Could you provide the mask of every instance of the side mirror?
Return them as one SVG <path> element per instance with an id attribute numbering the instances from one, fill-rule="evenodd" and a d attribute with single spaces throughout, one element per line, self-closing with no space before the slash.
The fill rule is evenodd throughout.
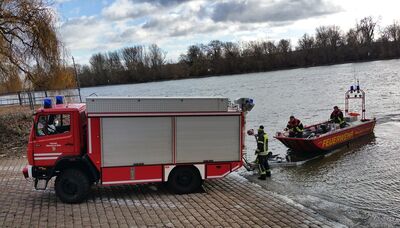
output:
<path id="1" fill-rule="evenodd" d="M 254 134 L 254 129 L 249 129 L 247 132 L 248 135 L 253 136 Z"/>

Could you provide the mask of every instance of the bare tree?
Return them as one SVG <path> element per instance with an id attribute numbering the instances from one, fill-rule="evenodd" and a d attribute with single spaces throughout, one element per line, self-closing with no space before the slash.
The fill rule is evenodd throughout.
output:
<path id="1" fill-rule="evenodd" d="M 126 68 L 131 72 L 139 71 L 138 70 L 139 67 L 144 65 L 144 57 L 145 55 L 143 46 L 136 46 L 132 47 L 124 48 L 122 51 L 122 58 L 124 62 Z"/>
<path id="2" fill-rule="evenodd" d="M 149 49 L 148 55 L 150 66 L 153 69 L 160 69 L 162 65 L 164 65 L 165 64 L 166 52 L 164 51 L 155 44 L 151 44 L 148 49 Z"/>
<path id="3" fill-rule="evenodd" d="M 274 54 L 278 51 L 274 41 L 267 41 L 266 46 L 266 47 L 268 54 Z"/>
<path id="4" fill-rule="evenodd" d="M 357 30 L 360 34 L 361 36 L 361 44 L 366 45 L 371 45 L 374 40 L 374 35 L 375 29 L 377 25 L 377 21 L 375 20 L 370 16 L 362 19 L 360 21 L 356 26 Z"/>
<path id="5" fill-rule="evenodd" d="M 223 53 L 224 63 L 224 72 L 233 73 L 239 72 L 238 71 L 239 67 L 240 55 L 240 48 L 238 44 L 236 43 L 230 42 L 227 42 L 223 43 Z"/>
<path id="6" fill-rule="evenodd" d="M 112 52 L 108 52 L 107 57 L 107 61 L 108 69 L 113 72 L 119 72 L 123 70 L 123 64 L 122 66 L 120 55 L 118 51 L 110 51 Z"/>
<path id="7" fill-rule="evenodd" d="M 328 47 L 329 43 L 328 32 L 328 27 L 326 26 L 321 26 L 317 28 L 316 29 L 316 46 L 320 48 L 324 48 Z"/>
<path id="8" fill-rule="evenodd" d="M 386 37 L 385 38 L 387 41 L 398 42 L 400 41 L 400 24 L 396 21 L 394 21 L 393 24 L 387 26 L 383 31 L 382 37 Z"/>
<path id="9" fill-rule="evenodd" d="M 225 58 L 230 59 L 238 58 L 240 55 L 240 50 L 238 44 L 231 42 L 226 42 L 223 44 L 223 48 L 224 56 Z"/>
<path id="10" fill-rule="evenodd" d="M 286 39 L 282 39 L 278 42 L 278 46 L 277 47 L 279 52 L 283 53 L 287 53 L 291 51 L 291 45 L 290 40 Z"/>
<path id="11" fill-rule="evenodd" d="M 316 29 L 316 43 L 317 47 L 323 48 L 330 47 L 334 49 L 338 47 L 343 44 L 343 38 L 341 34 L 340 28 L 337 26 L 334 25 L 330 26 L 321 26 Z"/>
<path id="12" fill-rule="evenodd" d="M 101 84 L 99 85 L 106 84 L 109 82 L 107 71 L 107 63 L 106 56 L 100 53 L 96 54 L 94 54 L 90 59 L 89 61 L 91 66 L 91 71 L 92 71 L 94 76 L 95 76 L 94 80 L 96 84 Z"/>
<path id="13" fill-rule="evenodd" d="M 361 39 L 357 30 L 352 28 L 347 33 L 345 37 L 346 43 L 348 46 L 352 47 L 356 47 L 361 43 Z"/>
<path id="14" fill-rule="evenodd" d="M 206 56 L 206 50 L 205 45 L 199 44 L 197 45 L 193 45 L 189 46 L 187 51 L 186 54 L 181 55 L 180 58 L 180 62 L 185 64 L 189 66 L 189 73 L 192 75 L 198 76 L 200 75 L 204 75 L 208 73 L 208 64 Z"/>
<path id="15" fill-rule="evenodd" d="M 191 66 L 200 60 L 204 59 L 204 55 L 199 45 L 190 45 L 188 49 L 186 54 L 180 56 L 180 61 L 185 63 Z"/>
<path id="16" fill-rule="evenodd" d="M 207 54 L 212 60 L 216 60 L 222 58 L 222 53 L 223 43 L 221 41 L 217 40 L 213 40 L 212 42 L 211 40 L 207 46 Z"/>
<path id="17" fill-rule="evenodd" d="M 299 40 L 297 49 L 300 50 L 309 50 L 315 47 L 315 42 L 314 37 L 309 35 L 306 32 Z"/>
<path id="18" fill-rule="evenodd" d="M 38 85 L 37 81 L 41 78 L 45 79 L 51 76 L 61 66 L 60 57 L 61 46 L 54 26 L 54 14 L 50 7 L 47 7 L 47 2 L 40 0 L 0 0 L 0 7 L 0 75 L 5 77 L 16 68 L 18 73 L 22 73 L 33 83 Z"/>
<path id="19" fill-rule="evenodd" d="M 333 26 L 329 26 L 328 33 L 329 44 L 331 47 L 331 48 L 335 49 L 338 47 L 342 46 L 344 42 L 344 39 L 341 31 L 339 26 L 331 25 Z"/>
<path id="20" fill-rule="evenodd" d="M 96 85 L 95 81 L 94 80 L 94 75 L 93 75 L 91 70 L 89 66 L 87 65 L 81 65 L 77 64 L 77 68 L 80 84 L 80 85 L 84 87 L 87 86 L 92 86 Z"/>

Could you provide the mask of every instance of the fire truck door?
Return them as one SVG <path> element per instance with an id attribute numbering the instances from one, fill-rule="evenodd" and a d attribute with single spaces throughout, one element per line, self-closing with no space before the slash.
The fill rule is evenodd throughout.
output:
<path id="1" fill-rule="evenodd" d="M 57 160 L 58 157 L 62 156 L 66 156 L 74 153 L 74 145 L 73 134 L 71 125 L 72 121 L 72 115 L 68 114 L 48 114 L 44 115 L 40 115 L 36 124 L 35 125 L 35 131 L 34 152 L 34 161 L 40 163 L 45 163 Z"/>

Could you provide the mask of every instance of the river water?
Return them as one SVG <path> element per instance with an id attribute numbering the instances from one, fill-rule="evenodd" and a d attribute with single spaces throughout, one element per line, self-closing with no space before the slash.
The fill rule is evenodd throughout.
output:
<path id="1" fill-rule="evenodd" d="M 83 97 L 91 94 L 119 96 L 221 96 L 233 99 L 241 97 L 250 97 L 254 99 L 256 106 L 248 115 L 247 128 L 257 128 L 260 123 L 264 125 L 270 137 L 269 149 L 275 154 L 286 155 L 286 148 L 271 136 L 284 128 L 290 115 L 294 115 L 307 125 L 328 119 L 333 106 L 337 105 L 343 109 L 344 103 L 344 93 L 357 78 L 366 93 L 367 105 L 366 103 L 367 117 L 377 117 L 377 123 L 374 136 L 364 138 L 359 142 L 340 150 L 328 157 L 311 161 L 297 167 L 277 167 L 272 170 L 272 178 L 265 183 L 268 189 L 286 195 L 290 198 L 312 208 L 329 217 L 349 226 L 400 226 L 400 82 L 400 60 L 390 60 L 351 64 L 347 64 L 248 74 L 149 83 L 86 88 L 82 89 Z M 253 138 L 247 136 L 246 143 L 251 160 L 255 145 Z"/>

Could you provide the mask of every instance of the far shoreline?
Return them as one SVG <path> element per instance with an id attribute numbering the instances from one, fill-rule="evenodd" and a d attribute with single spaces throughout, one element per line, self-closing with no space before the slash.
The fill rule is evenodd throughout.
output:
<path id="1" fill-rule="evenodd" d="M 309 66 L 301 67 L 289 67 L 281 68 L 265 71 L 259 71 L 245 72 L 228 74 L 214 75 L 195 76 L 191 77 L 183 78 L 178 78 L 154 80 L 147 81 L 141 82 L 127 83 L 123 83 L 107 84 L 91 86 L 79 87 L 82 89 L 88 88 L 107 87 L 113 86 L 130 85 L 150 83 L 160 82 L 173 81 L 177 81 L 195 79 L 207 78 L 218 77 L 225 77 L 242 75 L 251 74 L 256 74 L 273 72 L 282 71 L 288 71 L 300 69 L 305 69 L 322 67 L 333 66 L 337 66 L 351 64 L 358 64 L 378 62 L 385 61 L 396 61 L 400 60 L 400 58 L 392 58 L 390 59 L 380 59 L 368 60 L 352 61 L 340 63 L 336 63 L 320 65 Z M 77 89 L 75 88 L 69 88 L 72 89 Z"/>

